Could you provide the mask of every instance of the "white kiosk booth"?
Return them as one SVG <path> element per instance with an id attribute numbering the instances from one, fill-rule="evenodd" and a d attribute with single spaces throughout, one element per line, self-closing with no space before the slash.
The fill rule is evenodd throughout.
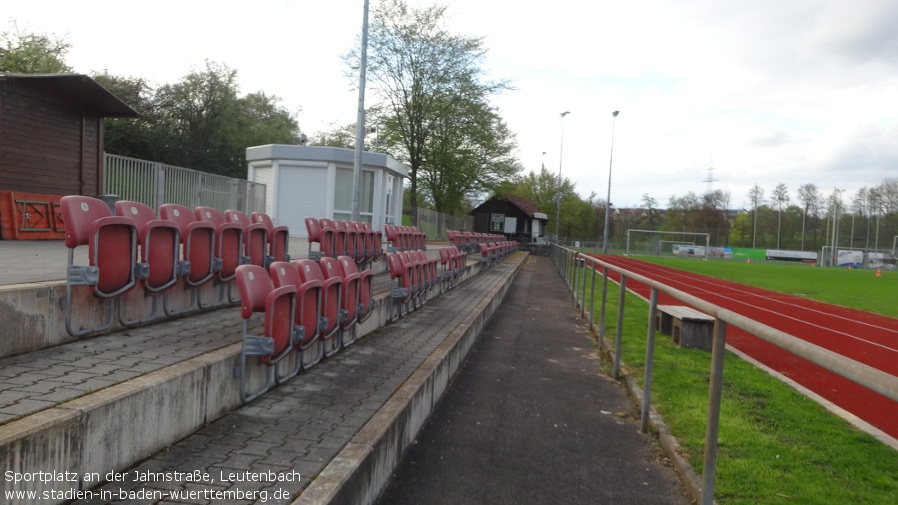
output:
<path id="1" fill-rule="evenodd" d="M 246 155 L 248 166 L 248 181 L 266 184 L 266 213 L 279 225 L 289 226 L 291 236 L 307 238 L 305 217 L 351 220 L 353 188 L 354 150 L 334 147 L 272 144 L 247 148 Z M 375 230 L 383 231 L 384 224 L 401 224 L 403 188 L 404 179 L 408 176 L 408 166 L 383 153 L 362 152 L 362 186 L 360 204 L 360 220 L 370 222 Z"/>

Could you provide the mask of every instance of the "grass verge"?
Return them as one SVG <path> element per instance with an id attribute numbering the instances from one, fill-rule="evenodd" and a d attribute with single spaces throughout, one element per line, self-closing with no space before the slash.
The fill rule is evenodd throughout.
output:
<path id="1" fill-rule="evenodd" d="M 721 505 L 742 504 L 875 504 L 894 503 L 898 492 L 898 452 L 855 429 L 851 425 L 793 389 L 728 352 L 725 363 L 715 498 Z M 710 362 L 710 353 L 676 348 L 670 339 L 659 333 L 656 337 L 655 362 L 652 401 L 680 442 L 687 459 L 700 476 L 707 412 Z M 642 383 L 646 341 L 648 304 L 633 294 L 626 297 L 622 353 L 627 373 Z M 750 270 L 752 279 L 769 278 L 771 283 L 806 270 L 821 278 L 819 269 L 753 264 L 754 267 L 775 267 L 761 276 L 757 269 Z M 609 288 L 606 339 L 612 340 L 616 333 L 617 285 L 614 289 Z M 687 262 L 691 264 L 705 263 L 697 268 L 717 268 L 713 262 Z M 828 288 L 802 285 L 799 289 L 809 291 Z M 850 297 L 843 297 L 841 305 L 851 306 Z M 737 273 L 733 281 L 746 282 Z M 844 273 L 832 277 L 844 280 Z M 794 280 L 784 284 L 795 288 Z M 681 263 L 674 262 L 672 266 L 679 268 Z"/>

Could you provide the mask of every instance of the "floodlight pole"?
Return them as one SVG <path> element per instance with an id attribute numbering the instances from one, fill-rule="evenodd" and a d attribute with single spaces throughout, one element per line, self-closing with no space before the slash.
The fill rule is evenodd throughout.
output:
<path id="1" fill-rule="evenodd" d="M 360 221 L 361 182 L 362 151 L 364 146 L 365 124 L 365 95 L 367 56 L 368 22 L 369 0 L 364 0 L 363 13 L 363 21 L 361 47 L 360 76 L 359 81 L 358 110 L 356 134 L 356 141 L 354 157 L 352 210 L 351 219 L 356 222 Z"/>
<path id="2" fill-rule="evenodd" d="M 613 145 L 615 121 L 620 111 L 612 111 L 612 118 L 611 149 L 610 151 L 609 166 L 608 185 L 605 210 L 603 240 L 603 254 L 607 254 L 609 246 L 609 233 L 610 211 L 611 180 L 613 157 Z"/>
<path id="3" fill-rule="evenodd" d="M 560 234 L 560 210 L 561 192 L 562 182 L 561 175 L 563 155 L 564 124 L 564 119 L 566 115 L 570 114 L 569 110 L 560 114 L 561 120 L 561 137 L 559 161 L 559 171 L 557 184 L 556 201 L 555 242 L 559 244 Z"/>

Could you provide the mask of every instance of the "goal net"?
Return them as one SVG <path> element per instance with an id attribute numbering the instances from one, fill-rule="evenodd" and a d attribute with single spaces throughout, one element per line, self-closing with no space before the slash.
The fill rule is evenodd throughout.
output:
<path id="1" fill-rule="evenodd" d="M 628 229 L 627 238 L 626 255 L 646 255 L 680 257 L 698 257 L 706 259 L 710 251 L 710 234 L 694 232 L 678 232 L 632 229 Z"/>

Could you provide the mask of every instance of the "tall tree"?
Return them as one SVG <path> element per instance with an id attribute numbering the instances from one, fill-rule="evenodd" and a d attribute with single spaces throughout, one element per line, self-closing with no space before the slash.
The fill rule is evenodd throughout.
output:
<path id="1" fill-rule="evenodd" d="M 645 209 L 645 218 L 646 218 L 649 230 L 654 230 L 657 223 L 657 213 L 658 201 L 647 193 L 643 193 L 642 199 L 643 209 Z"/>
<path id="2" fill-rule="evenodd" d="M 860 188 L 852 199 L 852 219 L 851 246 L 854 247 L 854 226 L 855 216 L 859 217 L 862 219 L 867 217 L 867 227 L 865 235 L 865 243 L 864 248 L 869 248 L 869 242 L 870 234 L 869 223 L 870 225 L 868 202 L 869 204 L 868 193 L 868 189 L 867 186 Z"/>
<path id="3" fill-rule="evenodd" d="M 156 100 L 155 90 L 144 78 L 115 76 L 105 71 L 92 75 L 94 80 L 139 113 L 141 117 L 134 119 L 108 118 L 104 120 L 104 148 L 109 152 L 119 155 L 155 161 L 166 162 L 169 158 L 168 154 L 173 144 L 177 144 L 174 131 L 161 123 L 162 119 L 159 106 Z"/>
<path id="4" fill-rule="evenodd" d="M 233 177 L 246 177 L 246 147 L 274 143 L 294 144 L 300 142 L 300 132 L 295 116 L 280 105 L 277 97 L 259 91 L 241 97 L 236 72 L 222 64 L 207 62 L 204 70 L 191 72 L 179 82 L 152 89 L 144 79 L 116 77 L 105 73 L 95 75 L 94 79 L 135 108 L 143 116 L 137 120 L 106 119 L 106 149 L 110 152 Z"/>
<path id="5" fill-rule="evenodd" d="M 452 214 L 461 209 L 467 195 L 480 192 L 495 192 L 503 181 L 511 178 L 521 170 L 520 164 L 514 156 L 515 143 L 513 137 L 496 111 L 485 103 L 465 100 L 455 105 L 455 110 L 437 114 L 433 119 L 433 134 L 426 144 L 424 152 L 424 162 L 419 170 L 420 189 L 433 203 L 435 211 Z"/>
<path id="6" fill-rule="evenodd" d="M 752 248 L 756 248 L 757 225 L 758 209 L 764 198 L 764 189 L 757 184 L 755 184 L 749 191 L 748 195 L 752 206 L 753 217 L 752 232 Z"/>
<path id="7" fill-rule="evenodd" d="M 776 203 L 778 211 L 777 230 L 777 235 L 776 246 L 778 250 L 780 247 L 781 229 L 782 219 L 782 213 L 784 205 L 788 203 L 790 199 L 787 186 L 783 183 L 779 183 L 774 189 L 772 193 L 773 201 Z"/>
<path id="8" fill-rule="evenodd" d="M 567 211 L 571 206 L 571 202 L 580 199 L 574 190 L 575 185 L 568 178 L 563 177 L 559 186 L 558 177 L 543 166 L 539 173 L 530 172 L 521 178 L 512 192 L 532 202 L 541 211 L 548 214 L 548 209 L 555 209 L 557 198 L 561 198 L 561 206 L 566 211 L 561 213 L 562 223 L 552 223 L 553 232 L 558 233 L 571 227 L 566 226 L 566 220 L 572 219 L 572 215 Z"/>
<path id="9" fill-rule="evenodd" d="M 819 208 L 821 196 L 817 186 L 812 183 L 807 183 L 799 187 L 798 194 L 798 198 L 802 205 L 802 221 L 801 244 L 801 250 L 805 250 L 805 238 L 807 219 L 811 210 Z"/>
<path id="10" fill-rule="evenodd" d="M 879 187 L 869 188 L 868 195 L 868 206 L 872 215 L 875 214 L 876 218 L 874 230 L 874 237 L 873 248 L 878 250 L 879 244 L 879 238 L 880 222 L 883 209 L 883 202 Z"/>
<path id="11" fill-rule="evenodd" d="M 438 146 L 452 151 L 457 150 L 459 144 L 446 146 L 438 132 L 454 121 L 460 111 L 463 119 L 468 105 L 486 103 L 488 97 L 509 87 L 505 82 L 491 82 L 483 79 L 482 63 L 485 51 L 482 38 L 454 35 L 445 28 L 446 7 L 439 5 L 419 9 L 411 7 L 403 0 L 384 0 L 373 9 L 369 28 L 367 81 L 380 114 L 376 119 L 386 130 L 385 135 L 398 150 L 393 155 L 409 164 L 411 211 L 415 213 L 419 202 L 419 177 L 421 169 L 439 171 L 438 165 L 425 166 L 430 159 L 440 163 L 452 158 L 451 154 L 438 156 L 434 149 Z M 360 52 L 358 47 L 344 58 L 356 72 Z M 501 161 L 484 168 L 503 170 L 508 168 L 507 162 Z"/>
<path id="12" fill-rule="evenodd" d="M 0 73 L 20 73 L 29 74 L 46 73 L 50 74 L 61 73 L 70 73 L 74 70 L 65 63 L 65 58 L 71 46 L 64 39 L 53 36 L 33 33 L 19 28 L 13 20 L 11 29 L 0 33 Z"/>

